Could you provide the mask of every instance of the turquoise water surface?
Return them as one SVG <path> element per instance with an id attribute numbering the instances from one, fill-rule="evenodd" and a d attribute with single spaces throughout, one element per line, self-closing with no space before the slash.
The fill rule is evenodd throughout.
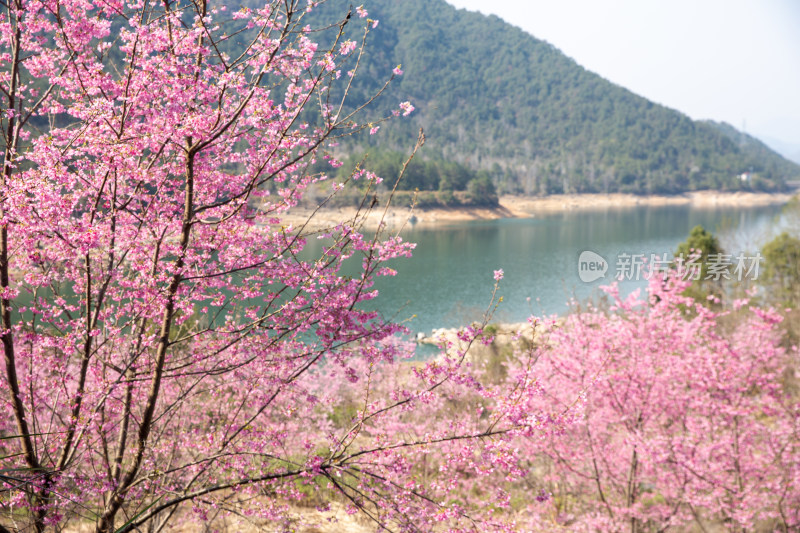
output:
<path id="1" fill-rule="evenodd" d="M 525 219 L 508 219 L 462 223 L 436 228 L 411 228 L 403 233 L 404 239 L 418 243 L 413 258 L 395 260 L 389 264 L 398 270 L 397 277 L 380 279 L 377 285 L 381 295 L 373 304 L 387 317 L 398 321 L 409 319 L 408 326 L 414 331 L 429 331 L 433 328 L 459 326 L 481 318 L 491 296 L 494 269 L 503 269 L 505 273 L 499 292 L 505 298 L 493 321 L 523 321 L 531 314 L 541 315 L 565 312 L 569 298 L 586 299 L 615 276 L 617 262 L 624 252 L 630 255 L 671 254 L 694 226 L 700 224 L 717 234 L 728 253 L 744 252 L 749 258 L 772 237 L 781 207 L 697 209 L 686 206 L 639 206 L 598 211 L 574 211 Z M 605 258 L 609 267 L 605 278 L 589 283 L 582 282 L 578 274 L 578 258 L 584 250 L 590 250 Z M 632 279 L 621 282 L 623 292 L 646 286 L 646 281 Z M 319 242 L 310 242 L 309 247 L 320 247 Z"/>

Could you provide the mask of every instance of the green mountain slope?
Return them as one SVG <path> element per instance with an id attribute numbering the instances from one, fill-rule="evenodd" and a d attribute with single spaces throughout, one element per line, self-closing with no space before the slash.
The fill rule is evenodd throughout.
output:
<path id="1" fill-rule="evenodd" d="M 368 49 L 353 92 L 356 100 L 378 89 L 396 65 L 402 64 L 404 75 L 396 79 L 373 112 L 376 116 L 409 99 L 417 109 L 410 119 L 396 121 L 375 136 L 359 138 L 360 146 L 349 146 L 349 151 L 360 152 L 371 146 L 384 150 L 409 150 L 422 126 L 428 140 L 424 156 L 462 163 L 474 169 L 488 170 L 501 192 L 536 194 L 571 192 L 598 192 L 669 193 L 708 188 L 728 190 L 746 189 L 781 190 L 785 180 L 800 177 L 800 167 L 780 157 L 761 143 L 747 142 L 714 123 L 693 121 L 683 114 L 651 102 L 588 71 L 548 43 L 541 41 L 495 17 L 458 10 L 441 0 L 364 0 L 364 6 L 381 24 L 370 33 Z M 345 12 L 350 4 L 345 0 L 332 0 L 320 8 L 317 18 Z M 754 178 L 745 182 L 738 176 L 749 171 Z"/>

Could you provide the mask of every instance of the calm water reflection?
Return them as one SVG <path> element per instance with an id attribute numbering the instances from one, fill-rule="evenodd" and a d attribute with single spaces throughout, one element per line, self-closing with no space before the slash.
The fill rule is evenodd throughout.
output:
<path id="1" fill-rule="evenodd" d="M 396 260 L 392 264 L 398 271 L 397 277 L 380 280 L 377 286 L 381 293 L 375 304 L 386 316 L 401 320 L 417 315 L 408 324 L 414 331 L 427 331 L 435 327 L 455 327 L 479 318 L 490 298 L 493 270 L 502 268 L 505 273 L 500 292 L 505 298 L 495 319 L 506 321 L 521 321 L 531 314 L 546 314 L 564 312 L 569 297 L 586 298 L 613 277 L 617 256 L 621 253 L 636 254 L 671 253 L 695 225 L 700 224 L 720 235 L 724 247 L 730 253 L 755 251 L 769 238 L 780 207 L 708 209 L 693 209 L 688 206 L 665 206 L 562 213 L 528 219 L 513 219 L 467 223 L 436 229 L 411 229 L 403 233 L 406 239 L 418 244 L 413 258 Z M 606 279 L 587 284 L 578 279 L 578 257 L 583 250 L 596 251 L 610 263 Z M 626 281 L 621 286 L 625 292 L 644 286 L 644 282 Z"/>

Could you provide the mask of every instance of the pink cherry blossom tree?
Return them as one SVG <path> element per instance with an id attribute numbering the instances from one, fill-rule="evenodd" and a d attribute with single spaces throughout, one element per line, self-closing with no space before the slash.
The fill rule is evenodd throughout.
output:
<path id="1" fill-rule="evenodd" d="M 397 236 L 363 235 L 354 219 L 319 234 L 327 243 L 321 256 L 312 259 L 301 253 L 310 232 L 281 223 L 281 215 L 298 202 L 307 187 L 327 177 L 309 169 L 320 161 L 339 164 L 328 151 L 340 136 L 376 127 L 358 122 L 357 112 L 370 102 L 349 102 L 346 96 L 373 22 L 363 8 L 342 15 L 319 34 L 306 21 L 316 2 L 278 0 L 228 13 L 224 3 L 174 0 L 10 0 L 0 15 L 0 88 L 4 154 L 0 198 L 0 328 L 4 358 L 0 390 L 0 528 L 41 531 L 92 524 L 97 532 L 161 529 L 173 520 L 210 520 L 222 514 L 257 520 L 288 520 L 293 502 L 312 501 L 323 510 L 339 503 L 387 528 L 425 531 L 433 527 L 509 529 L 509 524 L 473 498 L 452 499 L 451 491 L 502 468 L 510 479 L 519 474 L 511 441 L 531 429 L 516 407 L 529 390 L 524 386 L 486 388 L 469 371 L 463 346 L 425 364 L 405 362 L 414 351 L 396 335 L 404 330 L 361 306 L 374 297 L 373 278 L 393 274 L 384 261 L 411 253 L 412 246 Z M 358 276 L 341 275 L 341 265 L 352 257 L 361 260 Z M 379 178 L 359 168 L 351 176 L 374 187 Z M 482 409 L 462 413 L 455 406 L 481 397 Z M 436 450 L 436 473 L 423 466 L 430 451 Z M 479 337 L 480 327 L 462 332 L 467 345 Z M 408 115 L 414 106 L 403 101 L 393 114 Z"/>
<path id="2" fill-rule="evenodd" d="M 567 405 L 579 394 L 586 394 L 585 417 L 562 433 L 529 444 L 531 481 L 552 498 L 532 509 L 533 521 L 541 527 L 577 531 L 661 531 L 690 528 L 709 531 L 722 526 L 730 531 L 769 530 L 792 531 L 800 527 L 800 401 L 796 392 L 797 351 L 782 348 L 778 313 L 751 307 L 741 299 L 727 312 L 714 312 L 681 294 L 688 284 L 673 278 L 652 278 L 647 300 L 635 294 L 622 299 L 613 287 L 609 289 L 613 304 L 609 313 L 593 309 L 570 315 L 563 326 L 554 330 L 540 354 L 536 376 L 544 390 L 540 403 L 530 406 L 533 412 L 544 412 L 546 405 Z"/>

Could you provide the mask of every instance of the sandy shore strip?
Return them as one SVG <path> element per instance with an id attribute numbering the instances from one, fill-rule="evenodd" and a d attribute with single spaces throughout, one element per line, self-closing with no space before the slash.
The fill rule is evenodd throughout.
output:
<path id="1" fill-rule="evenodd" d="M 324 209 L 314 212 L 310 209 L 294 208 L 287 214 L 280 217 L 283 224 L 292 224 L 296 229 L 308 222 L 305 230 L 314 231 L 333 227 L 343 222 L 355 226 L 360 226 L 364 230 L 372 230 L 378 227 L 381 220 L 385 220 L 387 231 L 397 231 L 412 225 L 416 227 L 437 227 L 478 220 L 492 220 L 504 218 L 528 218 L 532 214 L 519 211 L 513 211 L 503 206 L 501 201 L 501 206 L 494 208 L 462 208 L 412 209 L 404 207 L 392 207 L 384 214 L 383 208 L 366 213 L 355 208 L 338 208 Z"/>
<path id="2" fill-rule="evenodd" d="M 510 211 L 529 214 L 560 212 L 575 210 L 599 210 L 623 207 L 649 206 L 688 205 L 700 208 L 723 207 L 750 207 L 785 204 L 792 198 L 793 194 L 773 193 L 698 191 L 672 196 L 655 195 L 651 196 L 641 196 L 630 194 L 595 194 L 555 195 L 540 197 L 503 196 L 500 201 Z"/>
<path id="3" fill-rule="evenodd" d="M 384 219 L 389 230 L 396 231 L 413 223 L 415 227 L 436 227 L 470 221 L 509 218 L 530 218 L 539 215 L 567 212 L 575 210 L 603 210 L 641 206 L 689 205 L 699 208 L 751 207 L 771 205 L 781 205 L 787 203 L 794 195 L 783 193 L 765 193 L 700 191 L 672 196 L 639 196 L 631 194 L 593 194 L 553 195 L 541 197 L 512 196 L 508 195 L 500 197 L 500 206 L 495 208 L 460 208 L 412 209 L 405 207 L 393 207 L 388 210 Z M 318 230 L 332 227 L 343 222 L 351 224 L 359 222 L 364 230 L 376 228 L 383 217 L 384 208 L 376 209 L 368 213 L 360 212 L 355 208 L 340 208 L 322 209 L 314 213 L 312 209 L 296 208 L 281 217 L 284 224 L 291 224 L 296 228 L 309 221 L 306 230 Z"/>

